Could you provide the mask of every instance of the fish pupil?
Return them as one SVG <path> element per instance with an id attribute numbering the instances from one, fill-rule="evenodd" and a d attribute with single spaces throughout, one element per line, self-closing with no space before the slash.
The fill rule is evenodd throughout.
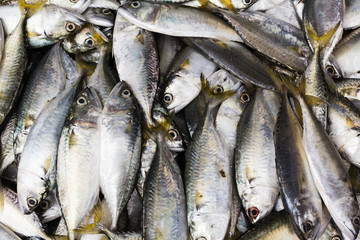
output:
<path id="1" fill-rule="evenodd" d="M 359 217 L 355 217 L 353 221 L 353 222 L 355 225 L 359 225 L 360 224 L 360 220 Z"/>
<path id="2" fill-rule="evenodd" d="M 327 72 L 330 74 L 334 74 L 334 70 L 332 66 L 328 66 L 327 68 Z"/>

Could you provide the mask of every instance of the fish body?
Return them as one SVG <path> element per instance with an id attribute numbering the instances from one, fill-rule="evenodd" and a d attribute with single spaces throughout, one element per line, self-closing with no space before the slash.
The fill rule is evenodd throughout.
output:
<path id="1" fill-rule="evenodd" d="M 277 112 L 274 116 L 268 113 L 272 110 L 266 106 L 271 104 L 278 112 L 280 105 L 280 101 L 279 96 L 275 93 L 267 90 L 257 89 L 252 100 L 243 113 L 237 129 L 237 143 L 235 151 L 235 169 L 237 188 L 246 213 L 252 223 L 255 223 L 269 214 L 274 207 L 277 198 L 279 194 L 280 188 L 276 173 L 275 154 L 275 149 L 274 145 L 273 134 L 275 127 Z M 266 102 L 265 97 L 270 97 Z M 258 146 L 262 146 L 260 149 Z"/>
<path id="2" fill-rule="evenodd" d="M 100 150 L 98 146 L 100 145 L 100 132 L 98 128 L 98 118 L 101 113 L 102 106 L 101 102 L 93 88 L 85 88 L 77 97 L 74 101 L 60 138 L 57 165 L 57 174 L 56 178 L 57 184 L 58 197 L 67 228 L 69 240 L 76 239 L 76 230 L 96 204 L 98 199 L 100 180 L 99 172 L 100 166 Z"/>
<path id="3" fill-rule="evenodd" d="M 135 1 L 135 3 L 131 2 L 124 4 L 119 8 L 118 12 L 129 21 L 138 26 L 147 30 L 178 37 L 198 37 L 213 38 L 225 41 L 235 41 L 242 42 L 242 41 L 239 35 L 221 19 L 207 12 L 188 7 L 165 4 L 160 4 Z"/>
<path id="4" fill-rule="evenodd" d="M 164 138 L 157 136 L 157 148 L 148 175 L 145 181 L 144 190 L 144 210 L 143 217 L 144 221 L 143 230 L 143 235 L 145 239 L 188 239 L 188 229 L 186 213 L 186 206 L 185 193 L 180 171 L 175 160 L 166 145 L 164 145 Z"/>
<path id="5" fill-rule="evenodd" d="M 124 82 L 120 82 L 113 89 L 104 105 L 103 114 L 99 117 L 101 143 L 100 141 L 100 187 L 109 206 L 112 218 L 111 229 L 116 230 L 119 216 L 126 205 L 136 185 L 136 178 L 140 167 L 141 141 L 141 126 L 140 122 L 141 118 L 139 110 L 137 106 L 136 100 L 132 94 L 128 85 Z"/>
<path id="6" fill-rule="evenodd" d="M 151 116 L 151 112 L 159 79 L 159 62 L 155 39 L 153 33 L 133 25 L 123 18 L 119 11 L 118 12 L 114 28 L 113 49 L 113 54 L 115 59 L 116 65 L 120 80 L 125 81 L 130 87 L 144 113 L 146 122 L 151 125 L 154 124 Z"/>

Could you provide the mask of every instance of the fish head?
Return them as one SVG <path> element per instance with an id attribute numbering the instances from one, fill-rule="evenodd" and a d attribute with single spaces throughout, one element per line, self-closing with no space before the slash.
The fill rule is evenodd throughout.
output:
<path id="1" fill-rule="evenodd" d="M 108 38 L 96 27 L 92 25 L 88 25 L 84 27 L 81 31 L 74 35 L 65 39 L 62 43 L 63 48 L 68 52 L 71 53 L 75 53 L 77 50 L 81 52 L 87 52 L 100 46 L 103 42 L 108 42 Z"/>
<path id="2" fill-rule="evenodd" d="M 276 202 L 278 196 L 279 190 L 278 188 L 269 187 L 265 186 L 257 186 L 252 188 L 251 188 L 243 194 L 242 200 L 245 211 L 251 223 L 254 224 L 268 215 L 273 209 Z"/>
<path id="3" fill-rule="evenodd" d="M 182 152 L 186 149 L 184 147 L 184 142 L 182 137 L 175 124 L 171 124 L 169 130 L 168 129 L 168 134 L 166 137 L 166 144 L 170 151 L 175 152 Z"/>
<path id="4" fill-rule="evenodd" d="M 17 190 L 20 208 L 24 214 L 28 214 L 32 213 L 47 196 L 48 188 L 48 184 L 44 178 L 33 172 L 28 171 L 24 169 L 19 169 L 17 183 Z"/>
<path id="5" fill-rule="evenodd" d="M 105 27 L 113 27 L 115 19 L 115 16 L 111 9 L 102 7 L 103 8 L 88 8 L 83 14 L 83 15 L 87 20 L 88 22 L 98 26 Z"/>
<path id="6" fill-rule="evenodd" d="M 238 78 L 236 78 L 223 69 L 220 69 L 207 78 L 210 88 L 212 92 L 218 87 L 222 88 L 224 92 L 227 91 L 233 91 L 238 89 L 243 85 Z"/>
<path id="7" fill-rule="evenodd" d="M 83 90 L 82 90 L 73 103 L 70 115 L 70 119 L 80 124 L 85 123 L 89 125 L 89 127 L 91 127 L 90 125 L 96 125 L 98 116 L 101 114 L 102 107 L 102 103 L 95 89 L 91 87 L 88 87 Z"/>
<path id="8" fill-rule="evenodd" d="M 117 10 L 120 6 L 120 3 L 116 0 L 93 0 L 89 1 L 91 2 L 89 6 L 91 8 L 104 8 L 113 10 Z"/>
<path id="9" fill-rule="evenodd" d="M 201 90 L 200 79 L 199 80 L 199 85 L 190 80 L 187 80 L 185 76 L 182 76 L 178 74 L 173 74 L 168 78 L 168 82 L 164 92 L 163 98 L 163 102 L 168 111 L 176 113 L 183 109 L 187 105 L 198 96 Z"/>
<path id="10" fill-rule="evenodd" d="M 225 213 L 225 214 L 210 212 L 196 212 L 191 215 L 189 220 L 190 228 L 190 232 L 192 239 L 197 240 L 203 240 L 224 239 L 227 232 L 229 221 L 229 215 Z"/>
<path id="11" fill-rule="evenodd" d="M 133 115 L 134 112 L 137 108 L 136 100 L 134 95 L 129 86 L 125 81 L 120 81 L 122 82 L 117 83 L 110 93 L 104 105 L 104 113 L 109 112 L 107 113 L 116 112 L 127 112 L 128 116 Z"/>
<path id="12" fill-rule="evenodd" d="M 302 214 L 297 215 L 296 214 L 294 219 L 297 226 L 297 228 L 301 233 L 302 237 L 303 235 L 305 239 L 317 239 L 321 236 L 320 235 L 322 224 L 322 220 L 320 215 L 319 217 L 319 213 L 321 213 L 321 209 L 316 209 L 316 206 L 308 207 L 308 205 L 306 209 L 299 210 Z M 321 202 L 320 205 L 321 207 Z"/>
<path id="13" fill-rule="evenodd" d="M 118 10 L 122 16 L 131 22 L 135 23 L 138 22 L 153 22 L 157 21 L 158 13 L 160 11 L 161 7 L 169 7 L 165 5 L 162 6 L 159 4 L 150 3 L 142 1 L 130 1 L 128 2 L 123 4 Z"/>
<path id="14" fill-rule="evenodd" d="M 253 5 L 253 4 L 257 2 L 257 0 L 232 0 L 231 3 L 235 9 L 240 10 L 244 10 L 248 8 Z"/>
<path id="15" fill-rule="evenodd" d="M 82 27 L 86 19 L 81 15 L 71 10 L 66 9 L 59 7 L 55 5 L 45 5 L 42 10 L 36 13 L 32 17 L 28 19 L 27 25 L 27 29 L 29 40 L 31 45 L 40 46 L 42 42 L 49 42 L 53 43 L 72 35 L 79 31 Z"/>

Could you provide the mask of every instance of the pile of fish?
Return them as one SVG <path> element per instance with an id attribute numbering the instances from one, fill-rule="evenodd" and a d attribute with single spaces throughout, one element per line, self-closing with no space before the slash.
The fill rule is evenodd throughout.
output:
<path id="1" fill-rule="evenodd" d="M 360 212 L 358 200 L 360 190 L 360 0 L 156 0 L 136 1 L 92 0 L 2 1 L 0 8 L 0 117 L 1 137 L 0 160 L 0 239 L 110 239 L 209 240 L 234 239 L 289 240 L 293 239 L 356 240 L 360 227 Z"/>

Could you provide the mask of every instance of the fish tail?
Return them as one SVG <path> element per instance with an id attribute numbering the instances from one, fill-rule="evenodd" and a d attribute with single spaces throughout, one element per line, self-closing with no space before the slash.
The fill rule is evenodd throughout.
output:
<path id="1" fill-rule="evenodd" d="M 18 0 L 19 7 L 22 13 L 28 16 L 28 17 L 32 15 L 38 11 L 47 1 L 48 0 L 39 0 L 33 4 L 29 4 L 24 0 Z"/>
<path id="2" fill-rule="evenodd" d="M 307 33 L 308 37 L 314 51 L 315 51 L 316 48 L 322 49 L 332 38 L 337 30 L 339 29 L 341 22 L 339 21 L 336 26 L 321 36 L 318 36 L 316 32 L 312 26 L 307 24 L 305 24 L 305 29 Z"/>

